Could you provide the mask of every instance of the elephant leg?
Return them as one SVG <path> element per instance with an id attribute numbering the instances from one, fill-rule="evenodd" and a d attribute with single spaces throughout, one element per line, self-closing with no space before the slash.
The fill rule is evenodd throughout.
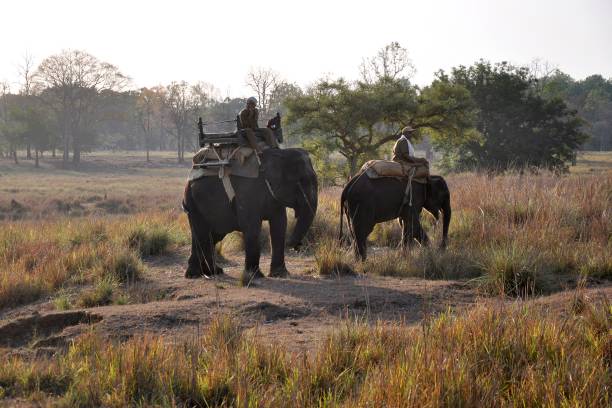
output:
<path id="1" fill-rule="evenodd" d="M 196 278 L 204 275 L 208 276 L 212 276 L 215 272 L 214 245 L 210 228 L 198 218 L 197 214 L 189 213 L 188 216 L 192 238 L 191 253 L 188 262 L 188 267 L 185 273 L 185 278 Z"/>
<path id="2" fill-rule="evenodd" d="M 269 277 L 285 277 L 289 275 L 285 263 L 285 241 L 287 224 L 287 220 L 285 208 L 283 207 L 276 213 L 269 220 L 272 249 L 272 256 Z"/>
<path id="3" fill-rule="evenodd" d="M 245 274 L 247 274 L 250 280 L 264 277 L 259 267 L 260 255 L 260 246 L 259 239 L 261 231 L 261 220 L 253 220 L 243 232 L 243 236 L 245 249 Z"/>
<path id="4" fill-rule="evenodd" d="M 212 245 L 214 249 L 216 245 L 216 244 L 221 241 L 222 241 L 225 236 L 225 234 L 221 234 L 213 233 L 212 236 L 213 241 Z M 218 265 L 216 261 L 216 258 L 217 254 L 215 249 L 214 254 L 215 258 L 214 267 L 214 274 L 215 274 L 219 275 L 224 273 L 224 272 L 223 268 Z"/>
<path id="5" fill-rule="evenodd" d="M 420 223 L 420 212 L 413 209 L 408 212 L 408 214 L 402 217 L 402 244 L 403 248 L 414 246 L 415 240 L 422 245 L 428 245 L 429 241 L 429 238 L 423 229 Z"/>
<path id="6" fill-rule="evenodd" d="M 368 214 L 364 214 L 360 216 L 353 219 L 353 226 L 355 237 L 355 253 L 357 258 L 365 261 L 367 257 L 367 239 L 373 229 L 375 224 L 373 218 Z"/>

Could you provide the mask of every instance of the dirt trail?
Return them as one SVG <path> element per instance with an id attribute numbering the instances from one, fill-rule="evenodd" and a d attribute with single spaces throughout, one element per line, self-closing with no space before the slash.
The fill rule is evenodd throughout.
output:
<path id="1" fill-rule="evenodd" d="M 211 279 L 186 280 L 183 275 L 188 252 L 185 248 L 174 254 L 146 260 L 148 270 L 145 279 L 130 289 L 132 294 L 140 294 L 146 303 L 107 306 L 63 312 L 54 311 L 51 301 L 40 302 L 0 314 L 0 347 L 22 347 L 34 352 L 47 351 L 67 344 L 68 340 L 87 330 L 93 325 L 101 336 L 118 339 L 126 339 L 132 336 L 147 333 L 163 335 L 171 341 L 203 333 L 211 319 L 222 314 L 233 314 L 243 327 L 256 332 L 257 337 L 266 341 L 283 344 L 290 351 L 307 352 L 315 348 L 331 329 L 340 327 L 348 318 L 374 321 L 415 323 L 426 317 L 451 308 L 455 310 L 470 307 L 478 300 L 476 292 L 462 282 L 411 278 L 403 279 L 371 276 L 345 277 L 331 279 L 312 276 L 314 261 L 312 257 L 290 254 L 286 259 L 291 276 L 285 280 L 268 278 L 256 281 L 252 287 L 240 287 L 239 278 L 242 268 L 241 256 L 230 257 L 224 265 L 225 274 Z M 269 256 L 263 255 L 261 264 L 265 273 L 270 261 Z M 604 290 L 610 295 L 610 286 Z"/>
<path id="2" fill-rule="evenodd" d="M 143 303 L 107 306 L 64 312 L 55 311 L 50 300 L 3 312 L 0 316 L 0 336 L 8 338 L 0 346 L 21 346 L 28 344 L 32 347 L 54 343 L 54 339 L 73 337 L 93 324 L 101 335 L 120 339 L 143 333 L 153 333 L 171 337 L 191 336 L 203 330 L 214 316 L 228 313 L 234 315 L 244 327 L 256 330 L 258 337 L 271 341 L 284 343 L 291 351 L 307 351 L 316 346 L 318 342 L 331 328 L 335 328 L 348 317 L 370 320 L 417 322 L 424 316 L 452 307 L 463 307 L 475 302 L 475 293 L 458 282 L 376 277 L 346 277 L 329 279 L 312 276 L 314 261 L 312 257 L 290 254 L 286 259 L 291 276 L 285 280 L 268 278 L 256 281 L 248 288 L 241 287 L 239 281 L 242 265 L 241 255 L 230 257 L 224 265 L 225 274 L 211 279 L 186 280 L 183 275 L 188 253 L 186 247 L 175 254 L 153 258 L 146 261 L 148 269 L 145 279 L 130 290 L 149 302 Z M 14 334 L 11 328 L 19 321 L 23 322 L 19 334 Z M 270 258 L 264 254 L 261 264 L 266 273 Z M 41 316 L 47 316 L 45 329 L 41 330 Z M 96 316 L 87 321 L 83 316 Z"/>

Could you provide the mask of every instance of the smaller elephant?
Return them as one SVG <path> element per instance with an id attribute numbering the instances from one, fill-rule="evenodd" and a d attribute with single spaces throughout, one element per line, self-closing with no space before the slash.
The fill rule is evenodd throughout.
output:
<path id="1" fill-rule="evenodd" d="M 437 220 L 441 210 L 443 214 L 443 234 L 440 246 L 445 249 L 448 238 L 448 230 L 451 218 L 450 192 L 444 179 L 440 176 L 432 176 L 426 184 L 413 181 L 411 202 L 404 203 L 407 180 L 390 177 L 371 179 L 364 173 L 360 173 L 349 181 L 344 188 L 341 196 L 340 211 L 340 237 L 344 236 L 342 231 L 344 215 L 347 217 L 350 231 L 355 243 L 356 256 L 362 260 L 367 258 L 367 238 L 376 224 L 398 218 L 402 227 L 402 242 L 404 246 L 412 244 L 416 240 L 425 246 L 430 242 L 420 223 L 420 215 L 423 208 L 429 211 Z"/>

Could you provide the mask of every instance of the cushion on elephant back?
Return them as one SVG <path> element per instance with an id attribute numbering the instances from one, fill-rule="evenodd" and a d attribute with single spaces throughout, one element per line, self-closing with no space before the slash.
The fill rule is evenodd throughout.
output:
<path id="1" fill-rule="evenodd" d="M 430 176 L 428 162 L 418 163 L 399 162 L 384 160 L 371 160 L 362 165 L 360 172 L 365 172 L 368 177 L 373 178 L 389 177 L 404 178 L 410 177 L 412 172 L 412 180 L 422 183 L 427 183 L 427 178 Z"/>

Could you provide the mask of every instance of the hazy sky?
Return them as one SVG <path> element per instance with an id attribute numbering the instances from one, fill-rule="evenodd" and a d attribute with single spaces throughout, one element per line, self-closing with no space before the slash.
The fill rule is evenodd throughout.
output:
<path id="1" fill-rule="evenodd" d="M 61 0 L 47 1 L 1 0 L 0 5 L 0 80 L 17 81 L 18 66 L 27 51 L 37 62 L 63 49 L 83 49 L 103 60 L 113 63 L 133 79 L 133 86 L 149 86 L 174 80 L 205 81 L 217 86 L 223 95 L 243 96 L 249 94 L 244 77 L 251 66 L 271 67 L 281 73 L 284 78 L 304 86 L 326 74 L 357 78 L 360 61 L 393 40 L 409 50 L 417 71 L 414 81 L 421 85 L 428 84 L 436 70 L 461 64 L 468 65 L 481 58 L 497 61 L 507 60 L 517 64 L 527 64 L 535 58 L 546 60 L 578 79 L 596 72 L 612 78 L 612 0 L 490 0 L 318 1 L 209 1 Z"/>

